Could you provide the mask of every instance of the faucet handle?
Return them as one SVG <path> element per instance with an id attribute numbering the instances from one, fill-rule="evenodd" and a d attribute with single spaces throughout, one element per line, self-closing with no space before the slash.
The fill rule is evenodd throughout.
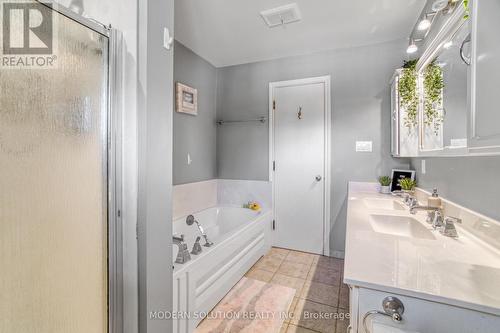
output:
<path id="1" fill-rule="evenodd" d="M 173 235 L 173 240 L 183 242 L 184 240 L 184 234 L 182 234 L 179 236 Z"/>
<path id="2" fill-rule="evenodd" d="M 413 207 L 417 205 L 418 205 L 418 201 L 416 197 L 412 196 L 409 196 L 408 199 L 408 205 L 409 207 Z"/>
<path id="3" fill-rule="evenodd" d="M 459 236 L 455 227 L 455 223 L 462 223 L 462 220 L 458 218 L 454 217 L 445 217 L 444 222 L 439 231 L 442 235 L 449 237 L 456 238 Z"/>
<path id="4" fill-rule="evenodd" d="M 199 235 L 196 239 L 192 249 L 191 254 L 196 255 L 197 255 L 202 252 L 202 248 L 200 244 L 201 237 Z"/>
<path id="5" fill-rule="evenodd" d="M 454 217 L 448 216 L 446 218 L 445 216 L 444 223 L 447 224 L 452 224 L 452 225 L 456 223 L 462 224 L 460 223 L 462 223 L 462 219 Z"/>

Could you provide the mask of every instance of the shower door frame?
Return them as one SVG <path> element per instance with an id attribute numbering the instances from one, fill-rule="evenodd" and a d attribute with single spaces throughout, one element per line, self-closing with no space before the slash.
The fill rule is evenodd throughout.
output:
<path id="1" fill-rule="evenodd" d="M 52 1 L 42 0 L 34 0 L 37 2 L 89 29 L 102 35 L 108 39 L 107 80 L 107 119 L 106 138 L 102 153 L 106 156 L 103 178 L 105 191 L 103 202 L 105 209 L 105 220 L 107 224 L 107 276 L 108 280 L 107 291 L 107 303 L 108 333 L 123 333 L 123 269 L 122 228 L 122 183 L 121 179 L 122 161 L 122 153 L 121 149 L 122 137 L 121 127 L 122 117 L 121 87 L 122 77 L 122 61 L 121 57 L 122 39 L 122 33 L 97 21 L 82 16 Z"/>

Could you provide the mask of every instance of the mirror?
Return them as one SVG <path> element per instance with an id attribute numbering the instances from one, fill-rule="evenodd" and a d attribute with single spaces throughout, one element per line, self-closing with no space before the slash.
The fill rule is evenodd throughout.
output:
<path id="1" fill-rule="evenodd" d="M 426 152 L 440 152 L 440 155 L 456 155 L 467 154 L 467 120 L 470 101 L 470 31 L 469 20 L 464 20 L 458 27 L 449 33 L 439 44 L 430 60 L 419 71 L 419 88 L 422 99 L 419 106 L 420 144 L 420 150 L 424 156 Z"/>

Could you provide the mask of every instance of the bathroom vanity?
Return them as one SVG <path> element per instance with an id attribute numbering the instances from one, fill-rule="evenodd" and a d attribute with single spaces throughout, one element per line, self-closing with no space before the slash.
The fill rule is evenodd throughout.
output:
<path id="1" fill-rule="evenodd" d="M 443 199 L 443 215 L 461 218 L 462 223 L 457 228 L 458 238 L 446 237 L 426 222 L 427 213 L 421 211 L 414 215 L 410 214 L 409 209 L 400 199 L 391 195 L 382 195 L 377 192 L 377 185 L 366 183 L 349 183 L 349 193 L 346 238 L 346 255 L 344 273 L 344 281 L 350 288 L 351 333 L 386 332 L 383 327 L 396 328 L 395 332 L 445 333 L 500 332 L 500 246 L 499 241 L 500 223 Z M 386 297 L 396 297 L 404 307 L 396 320 L 385 314 L 382 303 Z M 424 206 L 429 193 L 417 189 L 416 197 Z"/>

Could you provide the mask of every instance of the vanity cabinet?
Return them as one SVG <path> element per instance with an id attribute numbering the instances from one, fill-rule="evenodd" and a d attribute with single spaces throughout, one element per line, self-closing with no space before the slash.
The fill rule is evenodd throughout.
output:
<path id="1" fill-rule="evenodd" d="M 500 153 L 500 109 L 498 105 L 498 100 L 500 96 L 500 5 L 500 1 L 475 0 L 470 3 L 471 7 L 472 37 L 472 61 L 471 65 L 472 77 L 472 90 L 471 113 L 469 120 L 469 146 L 471 153 L 488 153 L 495 152 Z"/>
<path id="2" fill-rule="evenodd" d="M 498 333 L 500 325 L 500 317 L 490 314 L 433 301 L 366 288 L 354 286 L 350 286 L 350 293 L 351 323 L 350 332 L 355 333 L 371 333 L 372 322 L 376 322 L 390 327 L 394 327 L 404 331 L 424 333 L 441 333 L 445 332 L 462 333 Z M 378 314 L 372 314 L 366 319 L 368 331 L 363 328 L 363 319 L 365 314 L 373 310 L 378 310 L 383 312 L 382 305 L 383 299 L 389 296 L 396 297 L 404 304 L 404 311 L 401 322 L 394 322 L 390 317 Z"/>

